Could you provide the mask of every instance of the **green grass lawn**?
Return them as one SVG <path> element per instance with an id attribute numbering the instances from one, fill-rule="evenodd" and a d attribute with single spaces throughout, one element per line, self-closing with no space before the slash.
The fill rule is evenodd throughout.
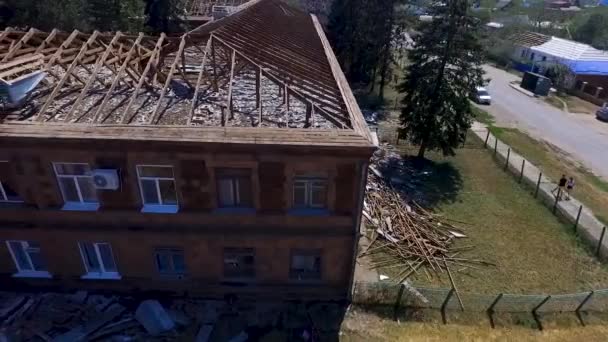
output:
<path id="1" fill-rule="evenodd" d="M 462 292 L 495 294 L 500 292 L 517 293 L 564 293 L 608 287 L 608 268 L 594 259 L 577 239 L 570 225 L 561 224 L 549 210 L 534 199 L 514 178 L 507 174 L 495 163 L 490 152 L 482 148 L 480 141 L 470 135 L 465 148 L 458 150 L 455 157 L 444 157 L 435 153 L 427 154 L 430 162 L 424 165 L 430 176 L 421 184 L 430 193 L 433 206 L 451 219 L 466 222 L 465 228 L 468 238 L 459 240 L 458 244 L 476 246 L 466 256 L 486 260 L 497 265 L 459 271 L 454 269 L 456 282 Z M 421 274 L 414 279 L 415 284 L 423 286 L 440 286 L 449 287 L 449 282 L 445 274 L 439 279 Z M 401 145 L 399 150 L 406 156 L 416 154 L 416 149 Z M 380 136 L 390 135 L 390 126 L 381 126 Z"/>

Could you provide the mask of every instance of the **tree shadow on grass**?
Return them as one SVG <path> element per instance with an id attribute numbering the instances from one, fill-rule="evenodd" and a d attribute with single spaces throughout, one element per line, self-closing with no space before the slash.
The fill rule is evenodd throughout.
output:
<path id="1" fill-rule="evenodd" d="M 392 154 L 381 162 L 377 169 L 382 173 L 386 185 L 390 185 L 397 189 L 406 202 L 413 201 L 425 207 L 430 208 L 447 203 L 453 203 L 457 198 L 463 186 L 463 180 L 460 171 L 447 161 L 441 162 L 418 158 L 413 156 L 400 156 Z"/>

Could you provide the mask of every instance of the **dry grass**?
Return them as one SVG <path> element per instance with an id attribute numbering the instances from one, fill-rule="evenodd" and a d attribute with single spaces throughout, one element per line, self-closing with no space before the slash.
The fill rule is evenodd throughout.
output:
<path id="1" fill-rule="evenodd" d="M 490 328 L 487 321 L 481 321 L 476 324 L 453 324 L 443 325 L 436 322 L 414 322 L 408 321 L 399 323 L 389 319 L 380 317 L 373 313 L 357 310 L 355 314 L 350 313 L 346 316 L 341 333 L 340 341 L 351 342 L 373 342 L 388 341 L 392 342 L 421 341 L 513 341 L 521 342 L 530 341 L 605 341 L 608 333 L 608 326 L 596 324 L 585 327 L 578 326 L 574 323 L 569 325 L 553 322 L 543 322 L 545 330 L 541 332 L 531 327 L 513 325 L 501 326 L 496 329 Z"/>

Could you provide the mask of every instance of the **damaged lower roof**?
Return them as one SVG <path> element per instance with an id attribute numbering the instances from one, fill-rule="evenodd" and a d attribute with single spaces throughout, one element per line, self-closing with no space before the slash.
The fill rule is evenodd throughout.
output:
<path id="1" fill-rule="evenodd" d="M 178 37 L 137 35 L 95 32 L 91 33 L 29 30 L 23 31 L 8 28 L 0 33 L 0 86 L 5 103 L 0 113 L 0 123 L 6 124 L 13 122 L 38 124 L 51 123 L 86 125 L 166 126 L 283 128 L 318 130 L 350 129 L 370 142 L 371 136 L 358 106 L 316 17 L 277 0 L 253 0 L 240 6 L 238 11 L 219 20 L 212 21 Z"/>

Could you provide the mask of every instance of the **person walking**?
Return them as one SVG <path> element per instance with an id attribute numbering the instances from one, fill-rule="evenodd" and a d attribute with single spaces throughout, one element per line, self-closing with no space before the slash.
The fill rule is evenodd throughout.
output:
<path id="1" fill-rule="evenodd" d="M 574 188 L 575 184 L 574 178 L 572 177 L 570 177 L 567 183 L 566 188 L 566 200 L 570 200 L 570 196 Z"/>
<path id="2" fill-rule="evenodd" d="M 566 187 L 568 181 L 566 177 L 566 175 L 562 175 L 558 183 L 558 185 L 554 190 L 553 188 L 552 193 L 556 196 L 558 200 L 561 200 Z M 557 194 L 554 193 L 557 191 Z"/>

